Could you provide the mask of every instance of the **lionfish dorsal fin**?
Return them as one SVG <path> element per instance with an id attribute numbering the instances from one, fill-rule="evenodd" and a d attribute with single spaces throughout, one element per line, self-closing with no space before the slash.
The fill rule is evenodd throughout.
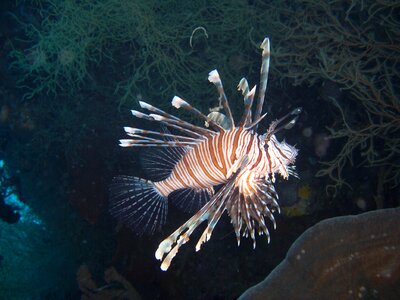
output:
<path id="1" fill-rule="evenodd" d="M 255 114 L 253 122 L 257 122 L 261 115 L 263 107 L 265 96 L 268 80 L 269 69 L 270 61 L 270 44 L 269 39 L 270 38 L 266 37 L 261 44 L 260 48 L 263 50 L 262 53 L 262 62 L 260 74 L 260 84 L 259 88 Z M 255 125 L 255 131 L 257 128 L 258 124 Z"/>
<path id="2" fill-rule="evenodd" d="M 220 104 L 224 109 L 224 111 L 227 117 L 230 121 L 230 123 L 232 127 L 228 129 L 230 129 L 235 127 L 235 123 L 232 115 L 228 100 L 224 91 L 223 85 L 221 79 L 217 70 L 213 70 L 209 73 L 208 80 L 215 85 L 219 94 L 219 98 Z"/>
<path id="3" fill-rule="evenodd" d="M 226 130 L 228 130 L 233 127 L 232 126 L 230 119 L 224 114 L 219 112 L 213 111 L 207 115 L 207 117 L 215 122 L 219 125 Z M 205 122 L 205 126 L 209 128 L 209 124 L 206 120 Z"/>
<path id="4" fill-rule="evenodd" d="M 155 113 L 147 115 L 138 111 L 132 110 L 132 114 L 136 117 L 141 118 L 152 121 L 155 121 L 163 123 L 169 127 L 176 129 L 190 136 L 198 138 L 202 138 L 206 134 L 214 134 L 214 132 L 210 130 L 203 128 L 197 126 L 183 120 L 173 115 L 167 113 L 162 110 L 155 107 L 141 100 L 139 103 L 141 107 Z"/>
<path id="5" fill-rule="evenodd" d="M 240 125 L 238 126 L 244 126 L 249 124 L 250 122 L 251 124 L 251 110 L 255 93 L 256 89 L 256 86 L 253 87 L 253 88 L 244 95 L 244 110 L 243 114 L 241 118 Z"/>
<path id="6" fill-rule="evenodd" d="M 146 151 L 142 151 L 139 158 L 142 166 L 146 174 L 151 180 L 155 181 L 159 181 L 163 180 L 169 176 L 175 166 L 182 158 L 187 151 L 187 147 L 161 147 L 163 148 L 146 149 Z M 162 128 L 160 133 L 157 133 L 167 142 L 180 142 L 176 139 L 181 136 L 172 135 L 169 131 L 164 124 L 160 127 Z"/>
<path id="7" fill-rule="evenodd" d="M 174 96 L 173 100 L 171 102 L 172 106 L 173 106 L 178 109 L 182 108 L 190 112 L 200 119 L 204 120 L 205 121 L 212 127 L 217 131 L 222 131 L 225 129 L 222 127 L 217 123 L 213 120 L 209 118 L 194 107 L 189 104 L 188 102 L 177 96 Z"/>

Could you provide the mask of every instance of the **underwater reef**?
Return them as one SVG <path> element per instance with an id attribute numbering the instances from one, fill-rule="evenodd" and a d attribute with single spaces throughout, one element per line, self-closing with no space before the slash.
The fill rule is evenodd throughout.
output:
<path id="1" fill-rule="evenodd" d="M 363 244 L 355 234 L 363 220 L 373 220 L 364 226 L 365 232 L 382 233 L 387 220 L 377 215 L 397 211 L 389 209 L 400 205 L 400 6 L 398 1 L 232 0 L 25 0 L 0 3 L 0 160 L 4 161 L 0 174 L 0 299 L 94 299 L 102 293 L 103 296 L 123 294 L 144 299 L 235 299 L 271 272 L 269 281 L 279 275 L 276 268 L 301 233 L 312 228 L 300 239 L 309 245 L 303 261 L 310 259 L 309 266 L 334 267 L 335 255 L 350 255 L 340 248 L 340 235 L 353 247 Z M 189 216 L 171 208 L 166 226 L 152 236 L 137 236 L 108 215 L 108 187 L 115 174 L 130 174 L 144 178 L 140 167 L 140 151 L 126 151 L 118 147 L 118 141 L 124 135 L 122 125 L 154 129 L 151 124 L 131 119 L 130 110 L 139 108 L 138 101 L 145 101 L 179 116 L 182 113 L 171 108 L 170 101 L 175 94 L 184 96 L 205 114 L 219 105 L 215 87 L 207 82 L 208 73 L 217 67 L 235 116 L 243 110 L 243 98 L 236 86 L 245 75 L 249 82 L 259 82 L 259 44 L 266 35 L 271 41 L 271 66 L 264 112 L 269 112 L 259 131 L 265 130 L 270 122 L 299 106 L 304 107 L 295 127 L 279 135 L 299 149 L 297 169 L 300 178 L 287 183 L 276 180 L 282 214 L 276 217 L 277 229 L 271 232 L 271 245 L 259 240 L 255 251 L 247 240 L 238 249 L 229 220 L 224 215 L 214 233 L 213 242 L 196 254 L 187 246 L 167 273 L 162 273 L 153 253 L 164 236 L 168 235 Z M 350 280 L 337 289 L 340 296 L 351 290 L 365 298 L 399 292 L 388 278 L 367 278 L 357 286 L 347 286 Z M 293 285 L 318 280 L 318 291 L 307 289 L 305 285 L 302 293 L 309 294 L 329 289 L 323 285 L 330 280 L 329 271 L 324 278 L 301 265 L 303 274 L 314 274 L 312 277 L 302 276 Z M 337 250 L 333 253 L 323 252 L 320 244 L 302 238 L 318 234 Z M 393 258 L 385 255 L 384 239 L 374 240 L 369 250 L 383 258 Z M 367 275 L 388 266 L 389 261 L 375 259 L 376 265 L 365 265 Z M 320 231 L 322 225 L 348 226 L 340 230 L 330 226 L 328 231 Z M 9 197 L 14 191 L 20 202 L 12 202 Z M 353 264 L 343 264 L 334 270 L 341 271 Z M 313 260 L 306 255 L 313 254 L 322 259 Z M 274 291 L 276 293 L 288 292 L 286 288 Z M 356 250 L 367 255 L 367 248 Z M 202 127 L 203 121 L 191 120 Z M 344 273 L 336 276 L 339 279 L 345 278 Z M 354 267 L 354 273 L 364 271 Z M 396 271 L 391 279 L 398 279 Z"/>

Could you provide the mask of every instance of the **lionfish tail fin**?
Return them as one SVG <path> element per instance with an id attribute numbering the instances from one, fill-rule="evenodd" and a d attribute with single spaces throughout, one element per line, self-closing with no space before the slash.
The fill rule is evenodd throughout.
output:
<path id="1" fill-rule="evenodd" d="M 140 178 L 129 176 L 119 176 L 114 178 L 112 183 L 110 186 L 110 202 L 109 209 L 111 214 L 141 236 L 143 233 L 151 234 L 162 227 L 166 220 L 167 208 L 167 197 L 163 196 L 157 189 L 152 182 Z"/>

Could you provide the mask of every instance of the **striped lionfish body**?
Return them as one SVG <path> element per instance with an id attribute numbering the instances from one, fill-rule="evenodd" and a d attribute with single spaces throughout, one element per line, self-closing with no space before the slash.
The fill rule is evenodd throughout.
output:
<path id="1" fill-rule="evenodd" d="M 268 219 L 276 227 L 273 211 L 279 211 L 278 196 L 274 188 L 275 174 L 279 174 L 286 179 L 291 175 L 296 176 L 293 165 L 297 154 L 295 147 L 278 141 L 275 135 L 278 130 L 291 128 L 302 110 L 298 107 L 280 119 L 273 122 L 265 134 L 257 134 L 258 123 L 267 115 L 261 115 L 268 76 L 270 52 L 269 39 L 265 38 L 261 46 L 263 50 L 262 57 L 261 76 L 254 116 L 252 107 L 256 91 L 255 85 L 250 91 L 246 78 L 240 81 L 238 88 L 244 95 L 244 111 L 238 126 L 234 122 L 219 74 L 216 70 L 210 72 L 208 80 L 215 84 L 219 93 L 220 105 L 224 110 L 225 114 L 214 112 L 206 116 L 181 98 L 175 96 L 172 101 L 172 106 L 187 110 L 206 122 L 207 127 L 200 127 L 187 122 L 144 102 L 138 102 L 142 108 L 148 110 L 150 114 L 132 111 L 134 116 L 151 121 L 159 122 L 180 134 L 173 134 L 165 130 L 161 132 L 125 127 L 125 131 L 133 138 L 120 140 L 120 145 L 124 147 L 149 147 L 162 150 L 157 153 L 149 151 L 143 159 L 144 167 L 158 180 L 148 181 L 137 177 L 121 176 L 115 178 L 111 187 L 111 213 L 120 219 L 138 233 L 153 232 L 166 222 L 168 199 L 188 212 L 196 212 L 191 218 L 161 243 L 156 252 L 156 258 L 162 260 L 161 269 L 166 271 L 181 245 L 188 241 L 191 234 L 201 223 L 207 221 L 208 225 L 196 245 L 197 252 L 202 244 L 210 239 L 213 229 L 226 209 L 230 217 L 239 245 L 241 236 L 251 236 L 255 248 L 255 234 L 265 234 L 269 240 L 269 232 L 266 225 Z M 214 192 L 214 186 L 220 186 L 218 191 Z"/>

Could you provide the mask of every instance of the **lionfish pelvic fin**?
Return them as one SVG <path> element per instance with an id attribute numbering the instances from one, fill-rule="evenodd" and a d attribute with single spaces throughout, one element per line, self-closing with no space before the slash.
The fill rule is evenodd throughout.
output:
<path id="1" fill-rule="evenodd" d="M 243 156 L 236 173 L 233 173 L 227 182 L 201 209 L 167 238 L 160 243 L 155 255 L 156 259 L 162 261 L 161 268 L 164 272 L 168 269 L 172 260 L 178 252 L 179 248 L 189 240 L 190 236 L 197 227 L 202 223 L 207 220 L 208 224 L 196 245 L 196 251 L 199 251 L 202 244 L 210 239 L 213 230 L 226 208 L 225 203 L 231 199 L 237 189 L 236 184 L 235 186 L 237 176 L 243 168 L 248 163 L 248 156 Z"/>

